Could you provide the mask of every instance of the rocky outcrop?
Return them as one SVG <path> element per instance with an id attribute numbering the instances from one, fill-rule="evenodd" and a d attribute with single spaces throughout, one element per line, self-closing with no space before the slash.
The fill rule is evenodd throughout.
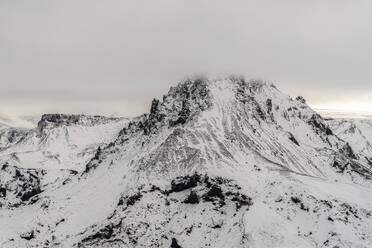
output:
<path id="1" fill-rule="evenodd" d="M 157 132 L 157 130 L 163 127 L 176 127 L 180 125 L 183 125 L 199 114 L 201 112 L 209 108 L 212 104 L 208 88 L 207 79 L 191 79 L 180 83 L 177 87 L 171 87 L 170 91 L 163 98 L 162 102 L 156 99 L 153 100 L 150 110 L 150 114 L 146 114 L 129 123 L 127 127 L 122 130 L 119 135 L 119 140 L 122 142 L 126 140 L 129 135 L 140 132 L 146 135 L 149 135 Z"/>
<path id="2" fill-rule="evenodd" d="M 32 204 L 38 200 L 37 195 L 42 192 L 41 187 L 41 178 L 44 176 L 46 172 L 42 170 L 25 169 L 14 166 L 7 164 L 3 164 L 0 169 L 0 206 L 7 207 L 17 207 L 23 204 Z"/>
<path id="3" fill-rule="evenodd" d="M 161 189 L 161 186 L 151 185 L 143 185 L 135 189 L 136 193 L 122 196 L 119 201 L 118 207 L 102 227 L 93 226 L 86 230 L 77 247 L 111 247 L 116 245 L 121 246 L 174 247 L 188 247 L 187 245 L 194 235 L 201 235 L 205 238 L 197 245 L 214 247 L 217 237 L 225 232 L 236 232 L 235 238 L 230 242 L 245 244 L 244 233 L 242 226 L 238 224 L 242 220 L 244 211 L 249 211 L 249 207 L 253 205 L 252 199 L 241 192 L 241 188 L 231 180 L 218 177 L 214 178 L 206 175 L 193 174 L 174 178 L 168 188 Z M 178 231 L 174 230 L 173 226 L 175 222 L 180 227 Z M 214 221 L 215 216 L 219 216 L 218 221 Z M 157 218 L 156 222 L 151 220 Z M 145 230 L 153 230 L 148 232 Z"/>
<path id="4" fill-rule="evenodd" d="M 43 132 L 45 128 L 51 128 L 60 126 L 81 125 L 90 126 L 107 123 L 113 121 L 119 120 L 120 118 L 100 116 L 96 115 L 94 116 L 90 116 L 78 114 L 79 115 L 69 114 L 46 114 L 42 115 L 41 119 L 38 123 L 37 128 L 40 133 L 42 133 Z"/>
<path id="5" fill-rule="evenodd" d="M 333 135 L 333 133 L 332 131 L 319 114 L 313 114 L 309 120 L 308 121 L 309 124 L 312 125 L 317 132 L 320 133 L 327 135 Z"/>
<path id="6" fill-rule="evenodd" d="M 10 146 L 15 144 L 24 138 L 26 134 L 27 134 L 29 130 L 20 128 L 6 128 L 0 130 L 0 151 Z"/>

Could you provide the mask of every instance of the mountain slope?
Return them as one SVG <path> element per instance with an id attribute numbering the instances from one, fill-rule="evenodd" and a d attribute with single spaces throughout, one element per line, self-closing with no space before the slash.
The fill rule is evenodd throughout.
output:
<path id="1" fill-rule="evenodd" d="M 8 128 L 10 127 L 15 128 L 28 129 L 32 128 L 36 126 L 38 121 L 40 118 L 40 116 L 11 116 L 5 115 L 0 112 L 0 130 L 4 128 Z"/>
<path id="2" fill-rule="evenodd" d="M 372 124 L 371 120 L 367 119 L 329 119 L 327 121 L 337 135 L 344 140 L 349 143 L 355 152 L 360 158 L 366 162 L 372 167 L 372 143 L 371 145 L 372 137 Z"/>
<path id="3" fill-rule="evenodd" d="M 129 120 L 125 118 L 110 118 L 99 116 L 71 115 L 49 114 L 43 115 L 36 128 L 15 137 L 22 137 L 22 139 L 18 138 L 16 144 L 2 149 L 0 147 L 0 161 L 3 163 L 8 162 L 21 167 L 30 168 L 66 169 L 81 170 L 93 155 L 99 146 L 105 146 L 115 138 L 120 130 Z M 7 138 L 12 137 L 8 135 Z"/>
<path id="4" fill-rule="evenodd" d="M 14 144 L 18 142 L 21 138 L 25 136 L 28 130 L 27 129 L 15 128 L 7 127 L 0 130 L 0 150 L 5 149 L 5 148 Z"/>
<path id="5" fill-rule="evenodd" d="M 249 82 L 237 77 L 221 80 L 208 80 L 204 79 L 188 80 L 171 89 L 162 101 L 154 100 L 149 113 L 133 119 L 122 128 L 115 139 L 93 152 L 82 172 L 72 175 L 66 172 L 61 179 L 44 184 L 36 194 L 16 205 L 7 203 L 0 210 L 0 217 L 2 221 L 0 243 L 2 247 L 42 246 L 47 247 L 335 247 L 370 247 L 372 243 L 372 232 L 371 167 L 353 151 L 352 147 L 334 133 L 325 120 L 307 106 L 303 98 L 299 97 L 294 100 L 278 91 L 272 84 L 253 80 Z M 21 188 L 11 166 L 6 166 L 2 173 L 9 178 L 5 186 L 7 194 Z M 44 129 L 43 123 L 38 130 L 48 138 L 53 129 Z M 52 121 L 61 124 L 62 129 L 76 121 L 73 116 L 68 122 Z M 36 179 L 36 186 L 31 185 L 30 191 L 40 185 Z M 36 178 L 43 177 L 34 172 L 22 171 L 34 174 Z M 46 171 L 51 164 L 47 163 L 42 166 Z M 13 166 L 14 161 L 8 160 L 9 165 Z"/>

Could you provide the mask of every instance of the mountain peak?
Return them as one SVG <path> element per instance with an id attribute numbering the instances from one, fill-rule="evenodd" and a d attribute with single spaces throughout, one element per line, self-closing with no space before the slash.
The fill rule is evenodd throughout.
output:
<path id="1" fill-rule="evenodd" d="M 169 90 L 162 100 L 153 99 L 149 113 L 130 120 L 113 121 L 103 125 L 109 118 L 96 116 L 52 114 L 43 116 L 39 124 L 42 135 L 32 130 L 19 141 L 0 152 L 0 197 L 0 207 L 5 225 L 0 226 L 2 247 L 50 246 L 73 247 L 110 247 L 114 246 L 137 247 L 193 247 L 197 245 L 205 247 L 279 247 L 368 246 L 371 242 L 371 200 L 367 197 L 371 190 L 371 145 L 356 146 L 363 136 L 368 145 L 371 126 L 366 123 L 355 123 L 350 127 L 348 123 L 328 122 L 310 108 L 302 97 L 292 98 L 282 93 L 272 83 L 259 80 L 246 80 L 240 76 L 214 80 L 199 78 L 185 80 Z"/>
<path id="2" fill-rule="evenodd" d="M 149 113 L 132 120 L 120 133 L 116 143 L 126 145 L 134 136 L 139 137 L 143 146 L 159 136 L 169 137 L 161 142 L 154 157 L 161 156 L 167 148 L 166 153 L 174 149 L 184 150 L 185 155 L 184 160 L 189 161 L 188 154 L 192 149 L 202 158 L 199 166 L 212 158 L 224 164 L 236 163 L 235 150 L 244 146 L 248 150 L 281 167 L 293 172 L 313 176 L 325 176 L 333 173 L 329 161 L 319 159 L 317 154 L 320 148 L 329 155 L 327 150 L 334 150 L 336 155 L 350 160 L 351 170 L 369 177 L 371 173 L 360 169 L 362 166 L 351 161 L 357 157 L 346 143 L 334 135 L 327 122 L 307 105 L 303 97 L 298 97 L 294 100 L 281 92 L 270 82 L 259 80 L 247 80 L 237 77 L 230 77 L 225 79 L 211 80 L 202 78 L 185 80 L 169 90 L 168 94 L 163 97 L 163 102 L 154 98 Z M 150 168 L 154 162 L 162 170 L 172 170 L 166 165 L 161 165 L 158 160 L 147 159 L 146 163 Z M 202 145 L 215 149 L 207 152 L 198 146 Z M 197 137 L 189 138 L 190 133 L 198 133 Z M 185 167 L 192 167 L 196 164 L 189 164 Z"/>
<path id="3" fill-rule="evenodd" d="M 171 128 L 177 126 L 185 124 L 199 114 L 208 110 L 219 101 L 226 96 L 232 97 L 228 100 L 239 100 L 241 97 L 242 90 L 244 87 L 249 88 L 250 91 L 259 91 L 266 87 L 276 89 L 274 85 L 268 82 L 257 80 L 251 80 L 247 81 L 242 77 L 231 77 L 223 79 L 216 79 L 212 80 L 200 77 L 198 78 L 187 79 L 178 83 L 177 86 L 171 87 L 168 93 L 164 95 L 162 101 L 157 99 L 153 99 L 150 109 L 150 113 L 142 115 L 130 123 L 129 128 L 135 131 L 142 130 L 146 134 L 151 133 L 151 130 L 155 130 L 160 126 L 164 126 L 165 125 Z M 217 92 L 216 89 L 222 90 L 222 92 Z M 123 130 L 124 133 L 129 130 Z"/>

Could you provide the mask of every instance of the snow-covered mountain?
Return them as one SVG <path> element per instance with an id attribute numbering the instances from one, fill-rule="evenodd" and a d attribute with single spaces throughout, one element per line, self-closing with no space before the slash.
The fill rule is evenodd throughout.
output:
<path id="1" fill-rule="evenodd" d="M 40 118 L 40 116 L 32 116 L 34 115 L 26 116 L 11 116 L 5 115 L 0 113 L 0 130 L 4 128 L 11 128 L 9 127 L 16 128 L 24 128 L 22 129 L 29 128 L 27 129 L 34 128 L 37 124 L 37 123 Z"/>
<path id="2" fill-rule="evenodd" d="M 282 93 L 271 83 L 254 80 L 247 81 L 241 78 L 229 78 L 221 80 L 195 79 L 182 82 L 168 92 L 161 101 L 154 99 L 149 113 L 130 120 L 112 120 L 60 115 L 45 115 L 39 123 L 38 128 L 28 133 L 24 138 L 1 152 L 0 189 L 0 241 L 1 247 L 297 247 L 372 247 L 372 167 L 364 157 L 364 150 L 357 150 L 353 143 L 337 135 L 337 128 L 310 108 L 302 97 L 293 99 Z M 95 144 L 95 148 L 81 154 L 89 144 Z M 100 139 L 105 140 L 98 145 Z"/>
<path id="3" fill-rule="evenodd" d="M 37 123 L 36 119 L 41 117 L 33 116 L 21 116 L 11 117 L 4 115 L 0 115 L 0 150 L 11 145 L 16 143 L 26 134 L 29 129 L 36 127 Z"/>
<path id="4" fill-rule="evenodd" d="M 3 163 L 10 163 L 25 168 L 65 169 L 82 170 L 86 164 L 95 153 L 98 147 L 107 145 L 110 142 L 115 139 L 119 132 L 124 126 L 128 122 L 128 118 L 111 118 L 100 116 L 72 115 L 55 114 L 47 114 L 42 116 L 35 129 L 28 130 L 26 133 L 23 129 L 23 135 L 20 134 L 20 129 L 12 129 L 9 131 L 17 134 L 9 133 L 4 133 L 4 137 L 11 138 L 15 137 L 13 141 L 14 145 L 9 146 L 9 144 L 0 150 L 0 161 Z"/>
<path id="5" fill-rule="evenodd" d="M 0 150 L 12 145 L 13 144 L 17 143 L 21 138 L 25 136 L 28 131 L 27 129 L 19 128 L 5 127 L 7 128 L 0 129 Z"/>
<path id="6" fill-rule="evenodd" d="M 337 136 L 341 138 L 345 141 L 348 142 L 353 149 L 359 156 L 359 158 L 372 166 L 372 121 L 369 119 L 328 119 L 327 121 Z"/>

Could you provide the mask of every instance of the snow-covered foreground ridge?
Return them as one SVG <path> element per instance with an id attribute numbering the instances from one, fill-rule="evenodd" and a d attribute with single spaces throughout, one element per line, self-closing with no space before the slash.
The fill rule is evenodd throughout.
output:
<path id="1" fill-rule="evenodd" d="M 45 115 L 36 129 L 29 131 L 13 144 L 9 144 L 0 151 L 0 247 L 372 247 L 372 173 L 369 128 L 364 127 L 360 136 L 346 135 L 333 120 L 325 120 L 306 105 L 302 97 L 292 99 L 278 91 L 273 84 L 260 81 L 230 78 L 223 80 L 211 80 L 203 79 L 187 80 L 172 88 L 161 102 L 154 99 L 149 113 L 130 120 L 99 117 L 56 115 Z"/>

